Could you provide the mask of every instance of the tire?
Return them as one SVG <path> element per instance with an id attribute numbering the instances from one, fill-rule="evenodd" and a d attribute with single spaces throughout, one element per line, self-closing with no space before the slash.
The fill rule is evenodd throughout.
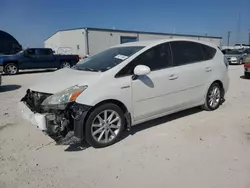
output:
<path id="1" fill-rule="evenodd" d="M 243 64 L 243 60 L 242 57 L 239 61 L 239 65 L 242 65 Z"/>
<path id="2" fill-rule="evenodd" d="M 4 70 L 5 74 L 10 75 L 14 75 L 18 73 L 19 69 L 17 64 L 13 63 L 9 63 L 5 65 Z"/>
<path id="3" fill-rule="evenodd" d="M 250 79 L 250 73 L 246 72 L 244 73 L 245 77 L 245 78 Z"/>
<path id="4" fill-rule="evenodd" d="M 223 100 L 223 87 L 222 89 L 219 83 L 215 82 L 209 87 L 207 94 L 206 95 L 205 104 L 203 105 L 202 106 L 203 109 L 208 111 L 212 111 L 218 109 L 221 104 Z M 216 94 L 213 95 L 213 94 L 216 90 Z M 212 100 L 213 102 L 213 103 L 211 102 Z"/>
<path id="5" fill-rule="evenodd" d="M 88 116 L 85 126 L 85 139 L 87 143 L 95 148 L 101 148 L 109 146 L 117 142 L 120 138 L 125 126 L 125 119 L 124 114 L 120 107 L 114 104 L 110 103 L 107 103 L 102 105 L 95 108 Z M 105 112 L 107 112 L 106 119 L 106 124 L 105 121 Z M 110 118 L 112 113 L 114 113 L 113 114 L 112 118 Z M 113 120 L 118 119 L 117 122 Z M 111 124 L 107 122 L 111 122 L 113 124 Z"/>
<path id="6" fill-rule="evenodd" d="M 70 68 L 71 66 L 70 62 L 64 61 L 66 62 L 62 62 L 61 65 L 60 69 L 61 68 Z"/>

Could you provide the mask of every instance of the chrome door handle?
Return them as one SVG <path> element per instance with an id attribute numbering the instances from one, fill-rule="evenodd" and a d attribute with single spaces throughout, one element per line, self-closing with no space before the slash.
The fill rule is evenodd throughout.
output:
<path id="1" fill-rule="evenodd" d="M 206 69 L 206 72 L 208 72 L 212 71 L 212 68 L 210 67 L 206 67 L 205 71 Z"/>
<path id="2" fill-rule="evenodd" d="M 170 75 L 169 78 L 169 80 L 174 80 L 178 78 L 178 76 L 176 75 Z"/>

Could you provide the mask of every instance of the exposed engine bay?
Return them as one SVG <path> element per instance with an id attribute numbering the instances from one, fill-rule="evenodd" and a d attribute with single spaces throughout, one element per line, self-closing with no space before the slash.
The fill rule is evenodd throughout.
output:
<path id="1" fill-rule="evenodd" d="M 81 139 L 83 138 L 83 127 L 84 119 L 88 111 L 92 107 L 73 102 L 65 104 L 47 106 L 42 104 L 45 99 L 53 94 L 49 94 L 27 90 L 26 94 L 21 100 L 35 115 L 38 114 L 44 117 L 45 127 L 41 129 L 46 133 L 53 138 L 59 137 L 60 136 L 64 137 L 70 131 L 74 131 L 75 136 Z"/>

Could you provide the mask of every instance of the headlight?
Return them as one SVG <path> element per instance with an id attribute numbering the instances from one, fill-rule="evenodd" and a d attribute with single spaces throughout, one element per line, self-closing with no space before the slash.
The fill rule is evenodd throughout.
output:
<path id="1" fill-rule="evenodd" d="M 77 86 L 73 86 L 55 94 L 50 96 L 44 100 L 42 104 L 43 106 L 50 105 L 54 105 L 67 104 L 67 103 L 75 101 L 78 96 L 88 87 L 86 86 L 81 86 L 75 85 Z"/>

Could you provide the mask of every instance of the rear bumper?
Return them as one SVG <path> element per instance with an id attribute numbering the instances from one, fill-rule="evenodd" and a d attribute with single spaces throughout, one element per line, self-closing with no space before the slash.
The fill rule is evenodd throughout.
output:
<path id="1" fill-rule="evenodd" d="M 249 67 L 245 67 L 244 70 L 246 73 L 250 73 L 250 67 L 248 68 Z"/>

